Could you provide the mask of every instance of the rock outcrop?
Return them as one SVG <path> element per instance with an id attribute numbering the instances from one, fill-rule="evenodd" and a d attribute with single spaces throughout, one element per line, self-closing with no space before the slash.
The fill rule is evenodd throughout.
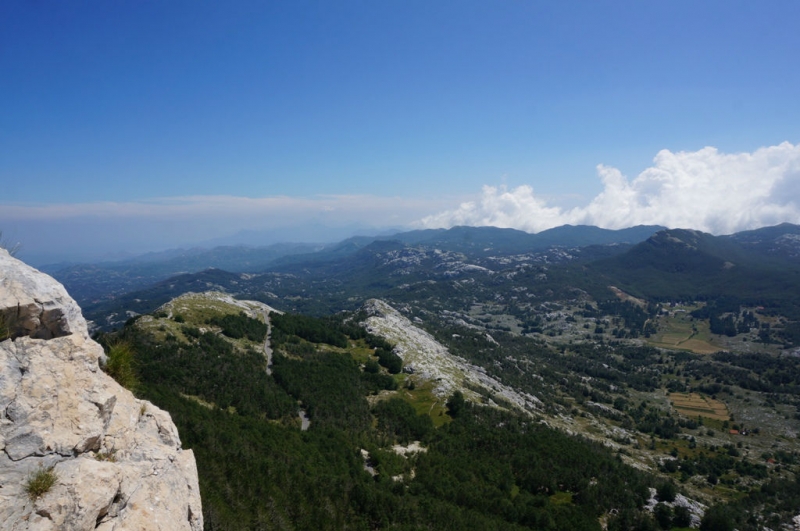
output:
<path id="1" fill-rule="evenodd" d="M 5 530 L 202 530 L 203 524 L 196 466 L 192 450 L 182 450 L 177 430 L 168 414 L 148 402 L 136 398 L 99 369 L 104 350 L 90 338 L 79 307 L 58 282 L 10 256 L 0 248 L 0 527 Z M 51 488 L 39 496 L 32 496 L 26 487 L 37 472 L 51 470 L 57 479 Z"/>
<path id="2" fill-rule="evenodd" d="M 451 354 L 448 349 L 427 332 L 416 326 L 398 311 L 382 300 L 369 299 L 362 308 L 368 317 L 361 325 L 369 332 L 384 338 L 394 344 L 394 352 L 403 359 L 405 369 L 412 372 L 415 378 L 435 382 L 433 393 L 442 398 L 449 396 L 454 390 L 461 390 L 467 399 L 477 402 L 482 402 L 481 396 L 472 389 L 483 388 L 486 394 L 496 396 L 526 412 L 536 411 L 543 404 L 538 398 L 528 393 L 519 392 L 488 375 L 484 368 L 468 363 L 464 358 Z M 491 399 L 488 404 L 498 406 Z"/>

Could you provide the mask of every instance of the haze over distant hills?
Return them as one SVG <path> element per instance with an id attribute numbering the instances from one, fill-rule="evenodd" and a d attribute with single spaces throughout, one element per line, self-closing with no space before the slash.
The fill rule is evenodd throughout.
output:
<path id="1" fill-rule="evenodd" d="M 455 251 L 484 254 L 509 254 L 539 251 L 552 246 L 577 247 L 592 245 L 635 243 L 643 240 L 664 227 L 642 226 L 619 230 L 610 230 L 586 226 L 564 226 L 532 234 L 513 229 L 501 229 L 493 227 L 455 227 L 451 229 L 431 229 L 397 233 L 383 236 L 364 236 L 352 237 L 333 244 L 282 243 L 261 247 L 253 247 L 242 245 L 227 245 L 210 248 L 174 249 L 156 253 L 149 253 L 124 260 L 86 264 L 54 264 L 42 266 L 42 270 L 53 275 L 65 285 L 81 304 L 130 291 L 181 273 L 194 273 L 210 267 L 232 272 L 261 272 L 272 266 L 278 267 L 303 262 L 325 262 L 348 255 L 376 241 L 396 241 L 406 245 L 424 245 Z"/>
<path id="2" fill-rule="evenodd" d="M 273 304 L 278 297 L 287 310 L 316 313 L 326 313 L 349 307 L 366 298 L 391 296 L 403 300 L 412 295 L 402 286 L 416 286 L 414 298 L 445 290 L 450 298 L 458 297 L 458 281 L 470 278 L 470 292 L 514 289 L 518 283 L 539 297 L 551 298 L 578 289 L 600 299 L 613 297 L 607 286 L 616 286 L 636 296 L 656 300 L 691 300 L 725 296 L 777 308 L 794 316 L 800 309 L 792 295 L 800 287 L 796 274 L 800 249 L 798 226 L 786 224 L 728 236 L 716 236 L 696 231 L 643 227 L 614 231 L 589 227 L 565 226 L 535 234 L 509 229 L 462 227 L 406 232 L 387 237 L 356 237 L 328 246 L 287 245 L 253 248 L 239 246 L 174 253 L 115 263 L 71 266 L 51 271 L 84 306 L 90 318 L 146 312 L 182 292 L 218 289 Z M 549 280 L 545 285 L 535 279 L 543 273 Z"/>

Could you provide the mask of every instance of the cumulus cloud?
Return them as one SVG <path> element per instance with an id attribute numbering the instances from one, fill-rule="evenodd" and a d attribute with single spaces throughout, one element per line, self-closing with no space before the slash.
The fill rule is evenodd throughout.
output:
<path id="1" fill-rule="evenodd" d="M 584 224 L 616 229 L 642 224 L 656 224 L 674 228 L 690 228 L 718 234 L 724 234 L 786 222 L 800 223 L 800 146 L 785 142 L 779 145 L 761 148 L 751 153 L 724 154 L 711 146 L 692 152 L 659 151 L 652 165 L 630 181 L 616 168 L 600 165 L 596 169 L 604 189 L 587 205 L 566 209 L 549 205 L 536 195 L 530 186 L 521 186 L 511 190 L 504 187 L 485 186 L 480 200 L 462 203 L 458 208 L 422 218 L 419 225 L 430 228 L 444 228 L 459 225 L 487 225 L 535 232 L 566 224 Z"/>

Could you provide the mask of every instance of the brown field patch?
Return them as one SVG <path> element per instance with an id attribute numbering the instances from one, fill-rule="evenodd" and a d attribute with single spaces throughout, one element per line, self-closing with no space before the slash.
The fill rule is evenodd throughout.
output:
<path id="1" fill-rule="evenodd" d="M 680 413 L 688 417 L 695 417 L 700 416 L 714 420 L 719 420 L 724 421 L 730 419 L 727 407 L 724 403 L 718 400 L 703 396 L 697 393 L 670 393 L 669 397 L 674 408 Z"/>

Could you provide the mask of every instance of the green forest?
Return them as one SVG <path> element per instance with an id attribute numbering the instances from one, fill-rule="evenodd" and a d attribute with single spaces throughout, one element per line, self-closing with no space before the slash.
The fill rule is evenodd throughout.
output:
<path id="1" fill-rule="evenodd" d="M 114 337 L 131 345 L 139 384 L 136 393 L 169 411 L 178 427 L 185 447 L 193 449 L 198 464 L 206 530 L 272 529 L 476 529 L 601 529 L 602 518 L 610 529 L 655 529 L 656 522 L 642 507 L 657 479 L 630 468 L 604 446 L 552 430 L 535 417 L 467 403 L 457 395 L 451 398 L 446 419 L 436 429 L 430 416 L 418 414 L 405 393 L 395 392 L 403 377 L 380 363 L 379 354 L 392 346 L 356 327 L 308 317 L 286 316 L 273 321 L 274 356 L 272 375 L 267 374 L 264 357 L 254 347 L 243 348 L 228 340 L 230 328 L 257 330 L 256 323 L 221 317 L 214 321 L 225 328 L 222 333 L 200 332 L 194 323 L 180 323 L 186 342 L 171 335 L 165 343 L 156 342 L 148 331 L 133 320 Z M 424 450 L 404 457 L 391 450 L 392 445 L 418 441 Z M 298 414 L 301 407 L 312 423 L 307 431 L 301 430 Z M 381 390 L 390 392 L 381 401 L 373 398 Z"/>

